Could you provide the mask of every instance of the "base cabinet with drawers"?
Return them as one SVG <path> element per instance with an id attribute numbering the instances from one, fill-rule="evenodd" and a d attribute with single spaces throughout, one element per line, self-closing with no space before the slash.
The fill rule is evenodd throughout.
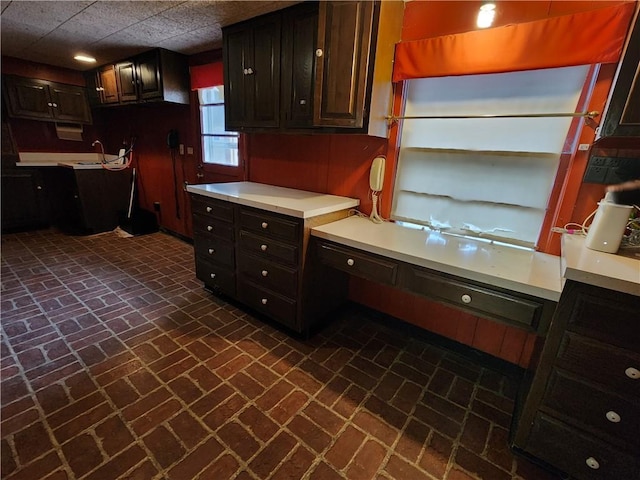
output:
<path id="1" fill-rule="evenodd" d="M 516 448 L 568 474 L 577 480 L 613 480 L 637 478 L 640 471 L 640 313 L 640 297 L 567 280 L 537 368 L 518 418 L 513 441 Z"/>
<path id="2" fill-rule="evenodd" d="M 192 193 L 192 204 L 196 277 L 215 293 L 221 293 L 238 301 L 295 332 L 306 334 L 319 320 L 343 301 L 342 291 L 346 291 L 346 283 L 333 271 L 308 260 L 307 247 L 311 227 L 347 217 L 348 210 L 341 210 L 309 218 L 298 218 Z M 322 279 L 322 285 L 317 285 L 309 280 L 313 277 Z"/>

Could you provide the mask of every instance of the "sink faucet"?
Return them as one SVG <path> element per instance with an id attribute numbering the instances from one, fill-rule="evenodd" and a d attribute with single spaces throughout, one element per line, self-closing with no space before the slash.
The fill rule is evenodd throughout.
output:
<path id="1" fill-rule="evenodd" d="M 104 163 L 105 159 L 105 154 L 103 145 L 99 140 L 95 140 L 92 144 L 92 146 L 94 146 L 98 143 L 101 149 L 102 159 L 102 163 Z"/>

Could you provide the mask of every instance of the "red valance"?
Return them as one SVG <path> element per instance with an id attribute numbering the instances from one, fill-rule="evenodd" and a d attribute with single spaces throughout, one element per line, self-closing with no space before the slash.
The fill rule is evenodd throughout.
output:
<path id="1" fill-rule="evenodd" d="M 570 15 L 552 17 L 542 20 L 414 41 L 402 42 L 396 45 L 393 82 L 417 78 L 495 73 L 602 63 L 614 63 L 618 62 L 636 2 L 630 2 Z"/>
<path id="2" fill-rule="evenodd" d="M 223 84 L 223 65 L 221 61 L 202 65 L 190 66 L 191 90 L 216 86 Z"/>

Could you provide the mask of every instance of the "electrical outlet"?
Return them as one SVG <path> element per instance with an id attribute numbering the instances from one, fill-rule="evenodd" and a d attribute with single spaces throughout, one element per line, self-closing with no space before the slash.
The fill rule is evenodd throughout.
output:
<path id="1" fill-rule="evenodd" d="M 595 165 L 590 165 L 584 175 L 583 182 L 588 183 L 597 183 L 601 184 L 605 183 L 605 178 L 607 177 L 608 169 L 607 167 Z"/>
<path id="2" fill-rule="evenodd" d="M 184 155 L 185 151 L 184 144 L 179 144 L 179 153 L 180 155 Z"/>
<path id="3" fill-rule="evenodd" d="M 193 147 L 188 146 L 187 149 L 187 155 L 193 155 L 194 151 Z"/>

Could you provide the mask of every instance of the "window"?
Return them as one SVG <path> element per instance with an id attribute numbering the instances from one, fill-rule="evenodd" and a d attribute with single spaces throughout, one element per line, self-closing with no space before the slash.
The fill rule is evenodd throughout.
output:
<path id="1" fill-rule="evenodd" d="M 225 132 L 224 111 L 224 90 L 222 85 L 211 87 L 198 89 L 198 95 L 200 107 L 201 132 L 202 138 L 202 160 L 204 164 L 211 164 L 235 167 L 238 167 L 238 132 Z"/>
<path id="2" fill-rule="evenodd" d="M 456 117 L 457 118 L 404 119 L 392 211 L 393 219 L 451 233 L 486 238 L 533 248 L 537 243 L 562 154 L 566 148 L 573 149 L 574 141 L 566 142 L 573 117 L 480 118 L 484 115 L 521 115 L 575 112 L 587 77 L 589 66 L 580 66 L 505 73 L 407 80 L 405 116 Z"/>

